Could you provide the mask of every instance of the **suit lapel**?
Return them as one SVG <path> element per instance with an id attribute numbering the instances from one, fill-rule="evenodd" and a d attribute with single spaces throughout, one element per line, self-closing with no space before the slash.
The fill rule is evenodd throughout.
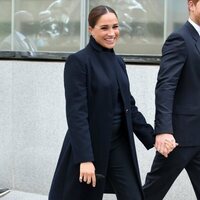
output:
<path id="1" fill-rule="evenodd" d="M 194 27 L 191 25 L 193 24 L 191 24 L 187 21 L 185 25 L 186 25 L 187 29 L 188 28 L 191 35 L 195 41 L 197 43 L 195 45 L 200 55 L 200 37 L 198 33 Z"/>
<path id="2" fill-rule="evenodd" d="M 200 35 L 196 42 L 196 47 L 200 55 Z"/>

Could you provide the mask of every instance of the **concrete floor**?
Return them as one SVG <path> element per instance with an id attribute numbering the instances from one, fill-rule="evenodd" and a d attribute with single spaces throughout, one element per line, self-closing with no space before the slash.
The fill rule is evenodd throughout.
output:
<path id="1" fill-rule="evenodd" d="M 11 190 L 10 193 L 6 194 L 5 196 L 1 197 L 1 200 L 47 200 L 48 198 L 48 197 L 44 195 L 40 195 L 31 193 L 24 192 L 13 190 Z M 103 200 L 116 200 L 116 199 L 115 195 L 113 195 L 105 194 Z"/>
<path id="2" fill-rule="evenodd" d="M 12 189 L 9 193 L 2 197 L 1 196 L 1 200 L 47 200 L 47 196 L 35 194 L 18 191 L 13 191 Z"/>

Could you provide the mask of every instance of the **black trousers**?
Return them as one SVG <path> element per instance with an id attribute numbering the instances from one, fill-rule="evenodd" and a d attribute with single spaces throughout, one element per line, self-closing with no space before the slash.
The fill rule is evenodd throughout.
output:
<path id="1" fill-rule="evenodd" d="M 107 177 L 114 189 L 118 200 L 142 200 L 143 196 L 135 173 L 131 156 L 130 148 L 126 134 L 126 130 L 124 129 L 123 124 L 119 125 L 118 124 L 113 126 L 112 137 L 110 155 L 107 174 Z"/>
<path id="2" fill-rule="evenodd" d="M 190 179 L 196 195 L 197 199 L 200 200 L 200 147 L 178 147 L 172 152 L 171 152 L 168 158 L 166 158 L 157 152 L 152 165 L 151 170 L 148 174 L 147 174 L 145 183 L 143 187 L 144 194 L 145 196 L 145 200 L 162 200 L 168 191 L 175 180 L 184 168 L 185 169 L 186 169 Z"/>

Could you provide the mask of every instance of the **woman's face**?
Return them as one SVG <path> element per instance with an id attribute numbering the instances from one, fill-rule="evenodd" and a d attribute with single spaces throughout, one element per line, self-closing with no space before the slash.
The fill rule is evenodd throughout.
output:
<path id="1" fill-rule="evenodd" d="M 119 29 L 118 20 L 114 13 L 107 13 L 103 15 L 99 18 L 99 19 L 94 27 L 95 28 L 93 28 L 89 26 L 89 31 L 90 33 L 96 41 L 98 43 L 102 46 L 109 49 L 114 48 L 115 45 L 117 40 L 119 37 Z"/>

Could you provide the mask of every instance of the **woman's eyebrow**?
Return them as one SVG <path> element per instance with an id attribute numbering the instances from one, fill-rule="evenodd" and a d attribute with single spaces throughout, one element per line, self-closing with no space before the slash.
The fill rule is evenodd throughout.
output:
<path id="1" fill-rule="evenodd" d="M 109 26 L 107 27 L 111 26 L 115 26 L 120 24 L 116 23 L 115 24 L 109 25 L 107 24 L 97 25 L 98 27 Z"/>

